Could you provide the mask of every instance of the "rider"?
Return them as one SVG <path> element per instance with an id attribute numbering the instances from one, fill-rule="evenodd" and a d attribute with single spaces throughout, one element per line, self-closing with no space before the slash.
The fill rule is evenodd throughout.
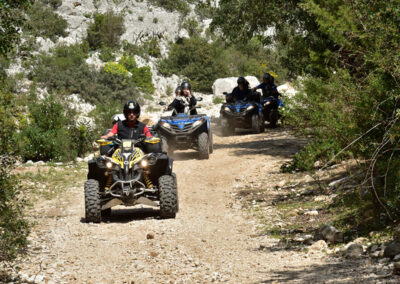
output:
<path id="1" fill-rule="evenodd" d="M 277 87 L 274 83 L 274 78 L 271 74 L 267 73 L 265 73 L 263 77 L 263 83 L 259 84 L 258 86 L 253 88 L 254 91 L 258 89 L 262 89 L 263 97 L 263 98 L 267 98 L 272 96 L 277 99 L 280 95 L 277 89 Z"/>
<path id="2" fill-rule="evenodd" d="M 138 139 L 143 134 L 148 138 L 152 137 L 152 136 L 147 126 L 143 123 L 137 120 L 140 116 L 140 106 L 137 102 L 132 100 L 127 102 L 124 106 L 123 112 L 126 119 L 122 121 L 120 120 L 115 124 L 108 134 L 100 137 L 103 139 L 107 139 L 117 134 L 119 139 Z"/>
<path id="3" fill-rule="evenodd" d="M 191 86 L 189 82 L 185 81 L 177 88 L 176 93 L 176 97 L 170 105 L 167 106 L 165 110 L 172 110 L 174 109 L 176 113 L 185 113 L 185 107 L 188 106 L 190 110 L 190 115 L 196 115 L 197 113 L 195 106 L 197 102 L 195 97 L 194 96 L 191 91 Z"/>
<path id="4" fill-rule="evenodd" d="M 239 77 L 237 80 L 237 82 L 238 86 L 233 89 L 232 93 L 227 96 L 226 98 L 227 102 L 233 102 L 241 100 L 246 100 L 250 99 L 252 92 L 250 88 L 249 87 L 249 82 L 243 77 Z"/>

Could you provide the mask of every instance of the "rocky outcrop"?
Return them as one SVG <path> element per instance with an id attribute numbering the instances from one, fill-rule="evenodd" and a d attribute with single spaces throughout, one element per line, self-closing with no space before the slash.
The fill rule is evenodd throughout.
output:
<path id="1" fill-rule="evenodd" d="M 230 93 L 233 89 L 233 88 L 237 86 L 237 77 L 227 77 L 229 78 L 225 78 L 217 79 L 212 86 L 213 94 L 217 96 L 222 96 L 224 92 L 226 92 Z M 254 87 L 258 85 L 259 81 L 256 77 L 252 76 L 245 76 L 246 80 L 250 82 L 250 87 Z"/>

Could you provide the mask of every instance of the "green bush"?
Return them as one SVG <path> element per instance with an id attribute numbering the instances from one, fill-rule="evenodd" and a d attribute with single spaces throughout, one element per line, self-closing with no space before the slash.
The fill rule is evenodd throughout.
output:
<path id="1" fill-rule="evenodd" d="M 134 80 L 127 80 L 124 76 L 120 76 L 107 72 L 103 68 L 99 70 L 95 70 L 86 64 L 85 60 L 87 56 L 87 45 L 81 44 L 68 46 L 60 46 L 55 48 L 52 54 L 40 54 L 33 59 L 30 64 L 32 70 L 29 75 L 29 78 L 45 86 L 50 92 L 70 95 L 68 94 L 78 93 L 85 101 L 95 104 L 110 101 L 117 103 L 122 103 L 128 99 L 137 98 L 138 92 L 138 87 L 146 88 L 146 85 L 136 87 Z"/>
<path id="2" fill-rule="evenodd" d="M 87 40 L 91 49 L 98 49 L 104 46 L 111 48 L 115 48 L 119 47 L 120 43 L 120 37 L 125 31 L 124 25 L 123 16 L 115 14 L 111 11 L 104 14 L 94 14 L 94 22 L 88 27 L 87 36 Z"/>
<path id="3" fill-rule="evenodd" d="M 130 72 L 132 76 L 129 80 L 139 89 L 143 92 L 148 94 L 152 94 L 154 91 L 154 86 L 152 82 L 152 74 L 150 68 L 151 67 L 142 67 L 138 68 L 134 59 L 132 56 L 125 56 L 120 59 L 119 65 L 123 66 L 126 71 Z"/>
<path id="4" fill-rule="evenodd" d="M 160 62 L 160 72 L 165 75 L 179 74 L 191 79 L 194 90 L 207 92 L 211 91 L 211 87 L 215 79 L 227 76 L 229 74 L 225 62 L 219 59 L 223 51 L 223 49 L 216 43 L 210 43 L 205 39 L 194 37 L 196 38 L 184 39 L 178 43 L 172 44 L 169 57 Z"/>
<path id="5" fill-rule="evenodd" d="M 29 19 L 25 24 L 25 30 L 31 34 L 37 37 L 39 36 L 50 39 L 54 41 L 59 37 L 64 37 L 68 35 L 66 29 L 68 26 L 67 21 L 53 11 L 53 9 L 44 4 L 39 2 L 36 2 L 27 10 Z"/>
<path id="6" fill-rule="evenodd" d="M 6 263 L 12 261 L 20 254 L 24 252 L 28 242 L 27 238 L 29 234 L 29 223 L 25 218 L 23 212 L 26 203 L 25 199 L 21 197 L 21 188 L 19 182 L 16 177 L 12 173 L 13 168 L 14 170 L 15 158 L 1 154 L 0 159 L 0 263 Z M 0 281 L 2 280 L 0 274 Z"/>
<path id="7" fill-rule="evenodd" d="M 201 32 L 201 29 L 198 22 L 195 18 L 188 18 L 183 22 L 182 26 L 188 33 L 190 37 L 199 36 Z"/>
<path id="8" fill-rule="evenodd" d="M 122 112 L 123 105 L 122 104 L 118 104 L 114 102 L 106 102 L 103 104 L 97 104 L 95 109 L 90 113 L 90 118 L 91 116 L 94 120 L 96 126 L 96 130 L 94 131 L 97 136 L 102 136 L 104 132 L 107 128 L 108 129 L 112 128 L 112 116 L 116 114 L 118 114 Z"/>
<path id="9" fill-rule="evenodd" d="M 114 61 L 116 58 L 115 54 L 114 54 L 112 49 L 109 47 L 105 45 L 103 45 L 100 51 L 99 58 L 101 60 L 104 62 Z"/>
<path id="10" fill-rule="evenodd" d="M 42 3 L 49 5 L 54 9 L 56 9 L 62 5 L 62 0 L 42 0 Z"/>
<path id="11" fill-rule="evenodd" d="M 180 12 L 183 16 L 187 15 L 190 11 L 190 8 L 188 3 L 184 0 L 150 0 L 149 2 L 153 5 L 163 8 L 166 10 L 171 12 L 176 11 Z"/>
<path id="12" fill-rule="evenodd" d="M 79 155 L 83 155 L 91 148 L 92 134 L 89 129 L 85 126 L 77 124 L 77 114 L 67 106 L 67 102 L 62 102 L 53 95 L 46 96 L 43 100 L 38 100 L 35 95 L 31 95 L 29 106 L 29 121 L 21 130 L 18 136 L 18 141 L 20 153 L 24 160 L 62 161 L 67 161 L 72 160 Z"/>
<path id="13" fill-rule="evenodd" d="M 142 56 L 140 57 L 146 58 L 150 56 L 157 58 L 161 58 L 161 53 L 159 45 L 159 42 L 157 38 L 153 38 L 144 42 L 140 45 L 134 45 L 127 42 L 123 42 L 123 49 L 126 54 L 135 55 Z"/>

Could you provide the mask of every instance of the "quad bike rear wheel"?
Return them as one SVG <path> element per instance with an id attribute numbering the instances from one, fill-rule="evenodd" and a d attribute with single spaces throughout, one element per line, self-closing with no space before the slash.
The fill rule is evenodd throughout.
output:
<path id="1" fill-rule="evenodd" d="M 177 194 L 176 181 L 172 175 L 164 175 L 159 178 L 159 186 L 160 194 L 159 192 L 160 202 L 160 218 L 175 218 L 177 212 L 179 207 L 178 204 L 178 198 Z"/>
<path id="2" fill-rule="evenodd" d="M 210 142 L 208 134 L 205 132 L 204 132 L 200 134 L 198 138 L 199 154 L 199 158 L 202 159 L 207 159 L 209 158 L 210 148 Z"/>
<path id="3" fill-rule="evenodd" d="M 85 202 L 85 218 L 86 222 L 90 222 L 97 223 L 101 222 L 101 206 L 99 189 L 99 185 L 98 181 L 93 179 L 90 179 L 85 182 L 84 186 Z"/>
<path id="4" fill-rule="evenodd" d="M 213 153 L 213 135 L 211 130 L 210 128 L 209 135 L 209 152 L 210 154 Z"/>
<path id="5" fill-rule="evenodd" d="M 262 127 L 261 123 L 263 123 L 262 120 L 258 114 L 253 114 L 252 117 L 252 129 L 255 134 L 258 134 L 262 132 Z"/>

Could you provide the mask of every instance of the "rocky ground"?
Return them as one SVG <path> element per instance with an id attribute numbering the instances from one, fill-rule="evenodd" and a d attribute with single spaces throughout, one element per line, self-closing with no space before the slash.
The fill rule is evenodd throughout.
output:
<path id="1" fill-rule="evenodd" d="M 388 258 L 373 259 L 363 254 L 363 250 L 354 258 L 347 258 L 331 252 L 335 250 L 322 240 L 303 245 L 293 245 L 272 236 L 267 230 L 281 222 L 279 208 L 272 200 L 282 194 L 282 188 L 292 183 L 293 175 L 280 173 L 280 166 L 289 160 L 304 142 L 292 136 L 284 129 L 267 129 L 266 133 L 255 135 L 245 133 L 225 138 L 218 136 L 217 130 L 214 138 L 215 151 L 208 160 L 198 160 L 195 151 L 176 152 L 174 167 L 178 177 L 180 211 L 175 219 L 161 220 L 157 218 L 157 210 L 149 208 L 115 208 L 111 217 L 101 224 L 88 224 L 84 222 L 83 184 L 86 171 L 85 165 L 81 162 L 77 168 L 65 166 L 60 170 L 70 174 L 62 178 L 55 172 L 51 172 L 59 183 L 55 185 L 62 188 L 54 194 L 37 202 L 30 214 L 36 223 L 31 236 L 31 243 L 28 255 L 21 261 L 18 281 L 36 283 L 208 283 L 212 282 L 247 283 L 398 283 L 400 279 L 392 274 L 393 265 Z M 309 222 L 314 213 L 310 214 L 303 222 Z M 294 185 L 293 190 L 303 190 L 303 187 Z M 304 212 L 313 211 L 313 208 L 307 208 Z M 357 255 L 358 247 L 353 250 Z M 44 187 L 44 191 L 53 189 Z"/>

